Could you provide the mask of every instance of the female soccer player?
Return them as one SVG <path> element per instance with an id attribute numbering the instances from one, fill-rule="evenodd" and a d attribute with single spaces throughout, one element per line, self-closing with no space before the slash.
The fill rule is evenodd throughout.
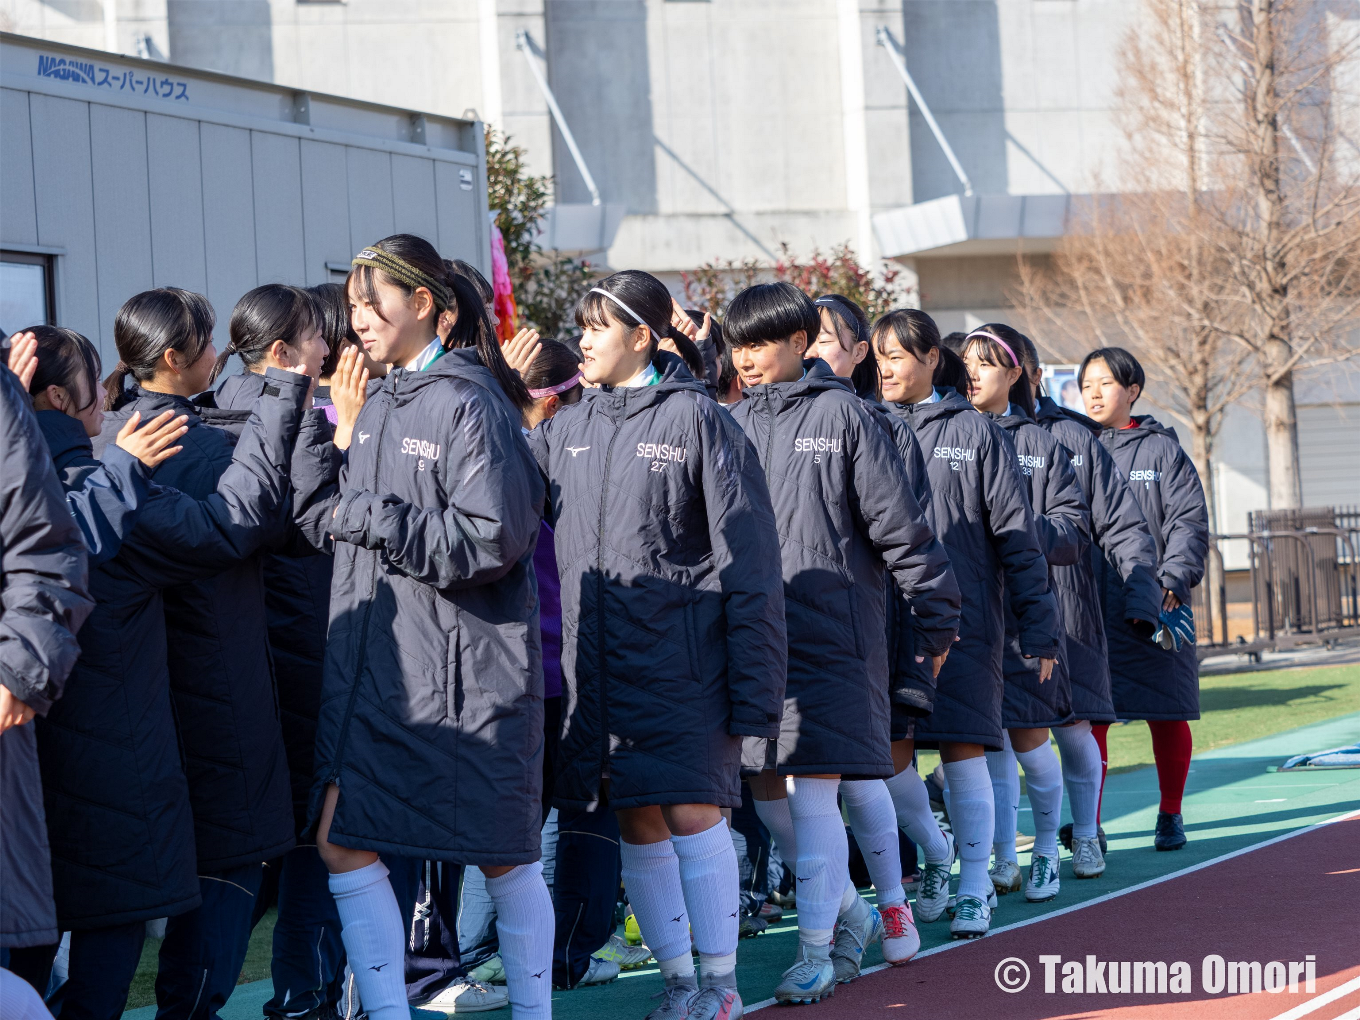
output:
<path id="1" fill-rule="evenodd" d="M 1146 719 L 1150 729 L 1161 797 L 1153 843 L 1158 851 L 1179 850 L 1186 842 L 1180 808 L 1192 752 L 1190 720 L 1199 718 L 1198 660 L 1195 652 L 1191 592 L 1203 577 L 1208 541 L 1207 510 L 1200 479 L 1173 431 L 1149 415 L 1134 416 L 1133 409 L 1145 387 L 1145 374 L 1137 359 L 1123 348 L 1112 347 L 1093 350 L 1084 359 L 1077 374 L 1088 415 L 1103 427 L 1100 439 L 1124 475 L 1146 519 L 1157 549 L 1157 578 L 1163 593 L 1157 636 L 1162 643 L 1148 642 L 1130 622 L 1123 606 L 1122 580 L 1116 572 L 1098 565 L 1109 645 L 1114 707 L 1119 719 Z"/>
<path id="2" fill-rule="evenodd" d="M 797 847 L 800 952 L 774 993 L 781 1002 L 814 1002 L 832 991 L 837 979 L 830 942 L 839 914 L 855 910 L 842 924 L 872 933 L 871 912 L 847 881 L 847 842 L 836 799 L 842 776 L 875 780 L 892 775 L 886 622 L 889 571 L 912 603 L 915 615 L 900 622 L 915 629 L 923 652 L 946 654 L 957 631 L 959 593 L 946 557 L 914 499 L 902 459 L 879 417 L 821 360 L 803 360 L 809 341 L 821 329 L 817 308 L 805 294 L 786 282 L 745 289 L 729 306 L 724 329 L 746 394 L 732 413 L 760 454 L 770 488 L 781 547 L 789 638 L 789 672 L 780 734 L 762 775 L 752 782 L 758 812 L 775 818 L 764 804 L 778 799 L 772 786 L 787 784 L 787 813 L 792 822 L 792 841 L 781 819 L 772 828 L 782 851 Z M 883 889 L 888 916 L 904 913 L 900 863 Z M 905 924 L 894 920 L 898 938 L 905 937 Z"/>
<path id="3" fill-rule="evenodd" d="M 1048 590 L 1047 569 L 1014 452 L 1001 429 L 974 409 L 954 386 L 934 386 L 937 369 L 943 364 L 957 385 L 968 386 L 957 356 L 942 347 L 935 321 L 916 309 L 890 312 L 875 324 L 873 337 L 888 408 L 910 423 L 927 457 L 933 496 L 926 517 L 948 553 L 962 593 L 960 637 L 934 679 L 923 669 L 915 685 L 934 700 L 932 714 L 914 726 L 914 734 L 893 743 L 897 775 L 888 781 L 903 829 L 923 848 L 927 864 L 917 898 L 916 916 L 930 922 L 942 916 L 949 900 L 949 872 L 957 849 L 961 864 L 956 913 L 950 927 L 955 937 L 978 937 L 988 932 L 995 893 L 987 870 L 994 823 L 994 802 L 983 752 L 1002 748 L 1004 603 L 1015 613 L 1022 656 L 1039 660 L 1039 677 L 1047 681 L 1058 652 L 1060 636 L 1056 607 Z M 914 739 L 938 745 L 950 789 L 953 836 L 942 835 L 930 812 L 927 793 L 913 766 Z"/>
<path id="4" fill-rule="evenodd" d="M 564 718 L 554 799 L 563 812 L 608 801 L 619 817 L 624 883 L 644 938 L 665 976 L 665 1001 L 649 1015 L 655 1020 L 737 1018 L 742 1009 L 735 978 L 739 904 L 737 860 L 720 808 L 740 805 L 741 737 L 778 735 L 787 651 L 778 542 L 769 495 L 754 449 L 677 357 L 655 347 L 671 322 L 672 302 L 664 284 L 644 272 L 624 271 L 602 280 L 577 306 L 585 380 L 593 387 L 529 435 L 547 479 L 562 593 Z M 698 986 L 690 951 L 690 928 L 701 959 L 702 989 Z"/>
<path id="5" fill-rule="evenodd" d="M 1061 818 L 1063 786 L 1060 765 L 1049 741 L 1049 729 L 1073 722 L 1065 647 L 1046 682 L 1038 682 L 1033 660 L 1024 659 L 1019 650 L 1014 618 L 1008 614 L 1003 723 L 1007 730 L 1003 750 L 986 752 L 992 781 L 995 809 L 993 884 L 1001 894 L 1020 890 L 1022 878 L 1014 849 L 1019 792 L 1017 761 L 1024 766 L 1035 831 L 1028 879 L 1024 880 L 1026 899 L 1036 903 L 1054 898 L 1060 890 L 1057 834 Z M 1003 324 L 986 324 L 967 335 L 962 356 L 969 374 L 969 400 L 1003 429 L 1013 443 L 1034 515 L 1034 525 L 1049 564 L 1050 589 L 1054 582 L 1053 566 L 1083 562 L 1090 543 L 1089 512 L 1070 463 L 1070 454 L 1032 419 L 1033 396 L 1020 354 L 1022 334 Z"/>

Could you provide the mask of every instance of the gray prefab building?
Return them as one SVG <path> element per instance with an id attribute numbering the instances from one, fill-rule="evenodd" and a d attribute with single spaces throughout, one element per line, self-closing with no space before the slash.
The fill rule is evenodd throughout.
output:
<path id="1" fill-rule="evenodd" d="M 463 258 L 489 273 L 490 257 L 483 130 L 480 122 L 430 115 L 6 34 L 0 38 L 0 327 L 8 332 L 43 321 L 74 328 L 97 342 L 108 366 L 114 363 L 113 324 L 118 307 L 132 294 L 157 286 L 177 286 L 207 294 L 218 312 L 220 335 L 240 295 L 267 281 L 306 285 L 342 279 L 356 250 L 394 232 L 419 233 L 450 258 Z"/>

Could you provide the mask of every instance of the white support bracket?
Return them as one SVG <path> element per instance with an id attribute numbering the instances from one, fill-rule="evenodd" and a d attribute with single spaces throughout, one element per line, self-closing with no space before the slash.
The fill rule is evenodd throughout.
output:
<path id="1" fill-rule="evenodd" d="M 938 124 L 910 74 L 906 66 L 903 54 L 886 26 L 880 26 L 876 32 L 876 43 L 885 48 L 941 148 L 964 189 L 964 196 L 973 196 L 973 189 L 971 183 L 943 132 Z"/>

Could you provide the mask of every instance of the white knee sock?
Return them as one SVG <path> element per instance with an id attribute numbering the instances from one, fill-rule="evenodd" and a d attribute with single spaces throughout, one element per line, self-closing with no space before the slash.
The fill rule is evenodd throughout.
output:
<path id="1" fill-rule="evenodd" d="M 1100 789 L 1101 765 L 1099 747 L 1092 733 L 1090 721 L 1080 721 L 1070 726 L 1056 728 L 1052 731 L 1060 749 L 1063 778 L 1072 814 L 1074 837 L 1093 838 L 1097 835 L 1096 810 Z"/>
<path id="2" fill-rule="evenodd" d="M 409 1012 L 406 996 L 404 969 L 406 927 L 388 878 L 389 871 L 379 860 L 358 870 L 329 875 L 329 888 L 335 900 L 342 927 L 342 939 L 365 1011 L 372 1020 L 408 1020 Z"/>
<path id="3" fill-rule="evenodd" d="M 828 946 L 841 903 L 848 866 L 848 842 L 836 798 L 839 780 L 819 779 L 790 776 L 787 781 L 788 803 L 794 825 L 798 849 L 797 866 L 797 900 L 800 942 L 814 948 Z"/>
<path id="4" fill-rule="evenodd" d="M 780 856 L 790 869 L 794 868 L 797 858 L 797 845 L 792 818 L 786 797 L 775 800 L 753 800 L 757 816 L 769 832 Z"/>
<path id="5" fill-rule="evenodd" d="M 960 862 L 960 879 L 958 895 L 971 895 L 985 901 L 992 889 L 988 868 L 995 818 L 991 781 L 984 756 L 944 763 L 944 770 L 948 778 L 951 791 L 951 816 Z"/>
<path id="6" fill-rule="evenodd" d="M 1004 749 L 999 752 L 988 751 L 985 755 L 993 790 L 995 819 L 992 849 L 997 861 L 1008 860 L 1014 862 L 1018 860 L 1015 843 L 1016 828 L 1020 794 L 1020 785 L 1016 758 L 1007 733 L 1004 737 Z"/>
<path id="7" fill-rule="evenodd" d="M 884 783 L 893 802 L 898 824 L 913 842 L 920 846 L 928 863 L 937 863 L 944 860 L 948 849 L 947 840 L 931 812 L 928 792 L 922 779 L 913 767 L 908 767 Z"/>
<path id="8" fill-rule="evenodd" d="M 694 945 L 699 950 L 702 974 L 709 979 L 734 974 L 739 927 L 740 894 L 737 857 L 727 823 L 722 819 L 708 830 L 690 836 L 672 836 L 672 842 L 679 860 L 679 869 L 685 903 L 692 927 Z"/>
<path id="9" fill-rule="evenodd" d="M 1016 752 L 1016 758 L 1024 769 L 1027 794 L 1032 809 L 1036 835 L 1033 854 L 1058 860 L 1057 834 L 1061 817 L 1063 783 L 1061 767 L 1050 742 L 1046 740 L 1038 747 L 1026 752 Z"/>
<path id="10" fill-rule="evenodd" d="M 542 862 L 517 866 L 503 876 L 485 879 L 486 891 L 496 906 L 496 926 L 514 1020 L 551 1020 L 552 960 L 554 937 L 554 914 L 552 900 L 542 876 Z"/>
<path id="11" fill-rule="evenodd" d="M 653 953 L 666 977 L 692 975 L 694 971 L 690 949 L 689 920 L 680 876 L 679 861 L 671 840 L 667 839 L 656 843 L 636 845 L 621 840 L 622 879 L 644 940 Z"/>
<path id="12" fill-rule="evenodd" d="M 840 793 L 846 807 L 849 821 L 875 887 L 879 906 L 895 906 L 905 901 L 897 822 L 893 800 L 882 780 L 841 782 Z"/>

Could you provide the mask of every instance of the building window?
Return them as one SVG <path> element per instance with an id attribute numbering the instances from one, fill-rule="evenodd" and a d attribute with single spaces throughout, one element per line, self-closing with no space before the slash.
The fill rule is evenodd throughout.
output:
<path id="1" fill-rule="evenodd" d="M 54 296 L 52 278 L 52 261 L 50 256 L 2 250 L 0 254 L 0 328 L 6 336 L 18 330 L 34 325 L 51 324 L 55 317 Z"/>

